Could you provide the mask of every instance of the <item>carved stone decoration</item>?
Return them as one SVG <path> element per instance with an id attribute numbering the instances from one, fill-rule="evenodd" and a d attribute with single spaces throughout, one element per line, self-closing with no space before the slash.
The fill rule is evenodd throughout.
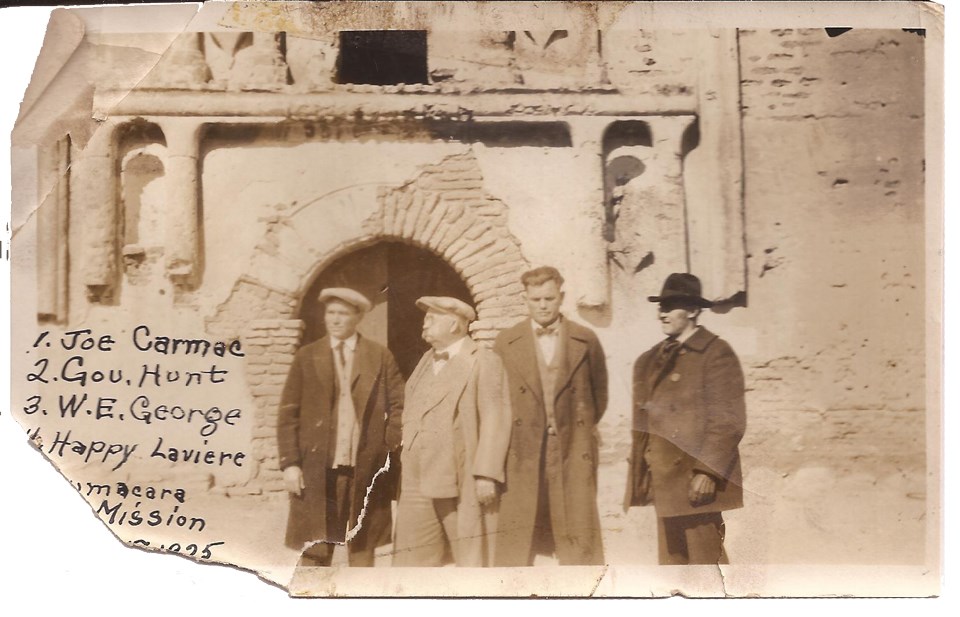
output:
<path id="1" fill-rule="evenodd" d="M 609 304 L 609 273 L 607 263 L 607 243 L 605 237 L 606 212 L 604 204 L 604 177 L 603 136 L 612 119 L 604 117 L 567 118 L 573 146 L 577 151 L 576 156 L 579 160 L 584 184 L 589 187 L 593 198 L 570 215 L 576 219 L 576 227 L 582 231 L 582 241 L 570 249 L 579 254 L 578 262 L 589 274 L 583 279 L 590 283 L 584 286 L 576 300 L 580 308 L 601 309 Z"/>
<path id="2" fill-rule="evenodd" d="M 746 291 L 747 279 L 744 245 L 743 182 L 744 167 L 742 150 L 740 73 L 737 31 L 729 29 L 703 30 L 699 37 L 698 50 L 699 145 L 689 154 L 696 171 L 688 176 L 689 231 L 691 271 L 700 273 L 705 281 L 705 293 L 714 300 L 727 300 Z"/>
<path id="3" fill-rule="evenodd" d="M 599 60 L 599 43 L 598 32 L 587 27 L 572 30 L 560 29 L 526 30 L 510 32 L 509 43 L 513 51 L 514 66 L 520 83 L 533 88 L 580 87 L 591 83 L 600 84 L 602 72 Z"/>
<path id="4" fill-rule="evenodd" d="M 143 85 L 150 88 L 167 89 L 195 89 L 205 87 L 212 75 L 207 65 L 203 48 L 203 32 L 187 32 L 178 36 L 161 58 L 154 69 L 145 79 Z"/>
<path id="5" fill-rule="evenodd" d="M 231 89 L 250 90 L 275 90 L 289 83 L 289 71 L 283 51 L 284 34 L 277 32 L 273 33 L 253 32 L 251 45 L 236 52 L 230 72 L 229 85 Z"/>
<path id="6" fill-rule="evenodd" d="M 649 126 L 651 140 L 650 145 L 624 145 L 613 148 L 607 155 L 607 165 L 617 165 L 628 178 L 639 170 L 637 164 L 642 165 L 642 173 L 638 173 L 611 192 L 620 199 L 611 247 L 612 256 L 629 275 L 644 271 L 644 279 L 652 282 L 662 280 L 668 273 L 687 271 L 689 267 L 686 206 L 682 164 L 685 132 L 696 119 L 691 115 L 645 117 L 643 122 Z"/>
<path id="7" fill-rule="evenodd" d="M 70 187 L 70 200 L 83 228 L 84 241 L 81 249 L 82 277 L 88 298 L 91 302 L 98 303 L 113 302 L 116 284 L 118 258 L 117 249 L 118 214 L 117 209 L 117 180 L 115 172 L 116 144 L 116 123 L 110 120 L 102 123 L 91 137 L 73 165 L 71 174 L 74 179 Z"/>
<path id="8" fill-rule="evenodd" d="M 39 249 L 50 256 L 38 261 L 37 279 L 38 283 L 37 309 L 38 319 L 43 322 L 65 323 L 67 317 L 68 223 L 69 197 L 70 137 L 66 135 L 42 150 L 39 167 L 38 190 L 42 202 L 37 212 L 37 241 Z"/>
<path id="9" fill-rule="evenodd" d="M 322 40 L 301 38 L 287 35 L 286 40 L 286 60 L 289 67 L 292 81 L 298 91 L 319 91 L 328 90 L 334 83 L 338 51 L 338 45 L 332 40 Z"/>
<path id="10" fill-rule="evenodd" d="M 166 272 L 169 279 L 178 287 L 188 289 L 196 286 L 200 276 L 200 197 L 199 140 L 203 124 L 196 119 L 184 118 L 164 118 L 159 122 L 167 142 L 166 171 L 167 178 L 168 204 L 165 220 L 165 242 Z"/>

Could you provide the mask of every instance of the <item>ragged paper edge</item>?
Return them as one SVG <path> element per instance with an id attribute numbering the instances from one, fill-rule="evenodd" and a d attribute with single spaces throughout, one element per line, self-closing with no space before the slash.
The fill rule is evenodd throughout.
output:
<path id="1" fill-rule="evenodd" d="M 928 42 L 935 32 L 937 38 L 942 38 L 942 24 L 939 20 L 942 16 L 942 7 L 923 3 L 919 8 L 921 13 L 926 12 L 926 17 L 933 17 L 933 24 L 927 23 L 930 20 L 925 19 L 922 14 L 918 14 L 917 27 L 924 27 L 928 29 Z M 604 576 L 601 576 L 597 583 L 597 589 L 601 586 Z M 927 202 L 929 211 L 931 207 L 931 201 L 928 194 L 928 198 Z M 929 192 L 931 184 L 937 184 L 934 182 L 927 182 L 927 189 Z M 932 165 L 928 165 L 928 174 L 935 171 L 931 169 Z M 935 407 L 930 407 L 927 409 L 939 409 L 939 404 Z M 936 460 L 939 464 L 939 453 L 933 453 L 937 455 Z M 928 83 L 927 88 L 929 91 L 933 84 Z M 928 178 L 934 179 L 938 176 L 928 176 Z M 939 495 L 939 490 L 935 493 L 927 493 L 930 494 Z M 735 566 L 729 566 L 733 570 L 738 568 Z M 929 446 L 928 448 L 928 456 L 931 454 Z M 930 101 L 932 97 L 928 97 L 928 106 Z M 931 114 L 928 118 L 934 118 L 935 116 Z M 939 127 L 930 127 L 935 130 Z M 942 178 L 942 169 L 939 177 Z M 929 440 L 927 444 L 934 443 Z M 720 568 L 722 576 L 723 568 Z M 851 19 L 846 22 L 850 23 Z M 936 365 L 939 366 L 939 361 Z M 928 65 L 928 71 L 930 70 Z M 939 474 L 936 476 L 939 478 Z"/>

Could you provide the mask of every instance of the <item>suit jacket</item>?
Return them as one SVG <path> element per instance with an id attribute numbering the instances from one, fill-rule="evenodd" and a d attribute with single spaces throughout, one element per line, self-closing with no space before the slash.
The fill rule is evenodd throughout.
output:
<path id="1" fill-rule="evenodd" d="M 327 496 L 328 467 L 335 442 L 338 383 L 329 336 L 299 349 L 295 356 L 282 395 L 277 424 L 280 468 L 298 466 L 302 468 L 305 487 L 300 496 L 291 495 L 286 541 L 289 547 L 299 550 L 307 543 L 327 538 Z M 350 526 L 355 526 L 370 485 L 376 473 L 385 464 L 388 451 L 399 446 L 401 417 L 403 405 L 403 380 L 392 354 L 384 347 L 361 336 L 356 346 L 350 383 L 360 436 L 357 450 L 350 510 Z M 362 527 L 352 540 L 359 548 L 372 541 L 377 546 L 390 542 L 391 518 L 389 488 L 378 480 L 372 491 Z"/>
<path id="2" fill-rule="evenodd" d="M 743 373 L 738 358 L 728 343 L 701 326 L 674 353 L 660 369 L 656 360 L 662 345 L 658 344 L 639 357 L 634 368 L 633 388 L 634 396 L 633 444 L 624 507 L 653 502 L 659 518 L 720 511 L 742 507 L 742 477 L 738 447 L 746 427 Z M 689 483 L 695 472 L 707 473 L 717 480 L 716 499 L 711 503 L 695 507 L 688 500 Z"/>
<path id="3" fill-rule="evenodd" d="M 550 489 L 551 514 L 557 553 L 561 564 L 601 565 L 604 561 L 597 503 L 597 479 L 598 447 L 596 426 L 606 410 L 608 398 L 608 379 L 604 352 L 593 330 L 565 318 L 561 325 L 558 353 L 562 353 L 555 393 L 555 412 L 560 459 L 546 464 L 560 470 L 560 481 Z M 545 407 L 531 320 L 527 319 L 500 333 L 494 347 L 503 359 L 508 378 L 513 419 L 504 490 L 501 496 L 495 565 L 510 566 L 529 565 L 540 485 L 548 480 L 540 474 L 547 427 Z"/>
<path id="4" fill-rule="evenodd" d="M 429 497 L 444 488 L 451 473 L 456 475 L 459 490 L 458 521 L 460 537 L 474 537 L 494 532 L 495 518 L 482 512 L 475 494 L 474 478 L 481 475 L 502 482 L 504 475 L 503 462 L 509 441 L 510 408 L 501 360 L 491 351 L 480 347 L 468 337 L 459 352 L 444 369 L 442 385 L 425 394 L 417 390 L 423 386 L 425 372 L 433 370 L 433 350 L 426 352 L 409 378 L 406 388 L 406 399 L 419 402 L 404 411 L 403 422 L 404 460 L 415 451 L 420 463 L 420 491 Z M 456 469 L 442 469 L 442 462 L 447 460 L 444 450 L 452 445 L 456 452 Z M 455 416 L 459 430 L 452 432 L 453 426 L 437 420 Z"/>

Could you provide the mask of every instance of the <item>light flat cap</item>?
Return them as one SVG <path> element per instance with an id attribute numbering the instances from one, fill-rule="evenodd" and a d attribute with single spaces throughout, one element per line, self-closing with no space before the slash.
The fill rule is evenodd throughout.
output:
<path id="1" fill-rule="evenodd" d="M 372 306 L 371 302 L 362 294 L 354 290 L 347 288 L 326 288 L 321 291 L 319 295 L 319 302 L 325 303 L 333 299 L 340 300 L 355 307 L 360 311 L 365 313 L 371 310 Z"/>
<path id="2" fill-rule="evenodd" d="M 416 306 L 425 312 L 431 310 L 443 313 L 452 314 L 465 319 L 469 322 L 476 320 L 476 312 L 470 305 L 458 299 L 450 297 L 442 297 L 426 296 L 419 298 L 416 302 Z"/>

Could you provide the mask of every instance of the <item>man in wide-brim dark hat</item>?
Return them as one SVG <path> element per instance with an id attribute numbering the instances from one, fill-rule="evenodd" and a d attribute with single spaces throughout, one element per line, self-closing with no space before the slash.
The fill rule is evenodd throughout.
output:
<path id="1" fill-rule="evenodd" d="M 714 304 L 702 296 L 700 279 L 689 273 L 673 273 L 667 278 L 659 295 L 647 297 L 649 301 L 659 303 L 659 320 L 666 338 L 640 356 L 634 366 L 633 389 L 633 442 L 624 507 L 653 504 L 658 518 L 659 562 L 665 565 L 728 563 L 723 544 L 724 524 L 721 512 L 743 506 L 742 476 L 738 446 L 745 429 L 744 378 L 740 363 L 729 344 L 697 323 L 702 310 Z"/>

